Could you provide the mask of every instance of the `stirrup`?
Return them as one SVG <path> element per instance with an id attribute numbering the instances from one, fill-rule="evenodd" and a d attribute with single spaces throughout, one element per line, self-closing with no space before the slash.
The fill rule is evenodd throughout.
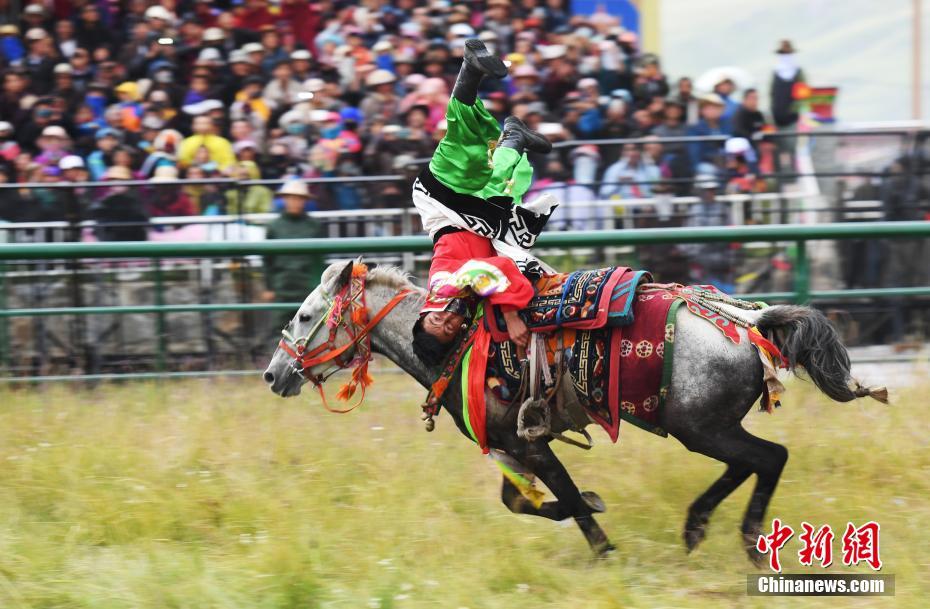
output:
<path id="1" fill-rule="evenodd" d="M 529 441 L 533 441 L 551 434 L 551 413 L 548 402 L 542 399 L 528 398 L 521 404 L 517 419 L 517 435 L 522 439 Z M 532 424 L 526 424 L 529 419 Z"/>

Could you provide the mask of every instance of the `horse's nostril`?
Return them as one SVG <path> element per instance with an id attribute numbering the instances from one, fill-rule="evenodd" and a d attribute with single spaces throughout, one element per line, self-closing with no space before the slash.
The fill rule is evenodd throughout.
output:
<path id="1" fill-rule="evenodd" d="M 264 381 L 269 384 L 273 384 L 275 380 L 275 378 L 274 374 L 270 371 L 266 371 L 265 373 L 264 371 L 263 377 Z"/>

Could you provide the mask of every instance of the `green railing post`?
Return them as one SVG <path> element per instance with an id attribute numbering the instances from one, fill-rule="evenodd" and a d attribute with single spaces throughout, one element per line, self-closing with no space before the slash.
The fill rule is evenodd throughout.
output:
<path id="1" fill-rule="evenodd" d="M 158 347 L 156 363 L 156 367 L 159 372 L 164 372 L 166 368 L 167 354 L 167 341 L 165 311 L 160 309 L 157 313 L 157 325 Z M 153 258 L 154 270 L 155 303 L 159 307 L 164 307 L 164 291 L 163 278 L 160 258 Z"/>
<path id="2" fill-rule="evenodd" d="M 4 372 L 8 369 L 9 363 L 9 349 L 8 320 L 5 316 L 0 321 L 0 373 Z M 6 263 L 0 259 L 0 310 L 7 310 L 7 298 Z"/>
<path id="3" fill-rule="evenodd" d="M 806 250 L 806 241 L 799 239 L 796 243 L 794 280 L 795 303 L 799 304 L 807 304 L 810 299 L 810 275 L 809 262 Z"/>

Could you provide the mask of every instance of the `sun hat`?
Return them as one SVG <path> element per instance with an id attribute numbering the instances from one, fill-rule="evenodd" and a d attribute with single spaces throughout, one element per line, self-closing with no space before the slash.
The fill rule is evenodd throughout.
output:
<path id="1" fill-rule="evenodd" d="M 45 127 L 41 133 L 41 137 L 55 137 L 64 139 L 68 139 L 68 135 L 63 127 L 56 125 L 52 125 Z"/>
<path id="2" fill-rule="evenodd" d="M 59 168 L 62 170 L 67 170 L 71 169 L 84 168 L 85 166 L 84 160 L 80 156 L 74 155 L 68 155 L 59 160 Z"/>
<path id="3" fill-rule="evenodd" d="M 396 80 L 396 76 L 390 71 L 382 69 L 378 69 L 369 74 L 366 79 L 366 86 L 371 87 L 379 86 L 380 85 L 394 83 Z"/>
<path id="4" fill-rule="evenodd" d="M 308 199 L 311 196 L 306 183 L 301 180 L 289 180 L 283 184 L 276 194 L 282 196 L 287 195 L 300 196 Z"/>

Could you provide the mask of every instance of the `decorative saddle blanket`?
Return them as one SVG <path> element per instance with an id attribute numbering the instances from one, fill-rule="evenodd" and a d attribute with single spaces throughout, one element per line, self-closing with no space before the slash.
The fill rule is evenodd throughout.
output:
<path id="1" fill-rule="evenodd" d="M 592 329 L 560 328 L 546 337 L 546 352 L 552 375 L 558 376 L 556 353 L 569 371 L 576 394 L 590 416 L 602 426 L 615 443 L 618 437 L 620 421 L 624 419 L 657 435 L 668 435 L 658 423 L 672 377 L 676 318 L 679 307 L 684 303 L 690 312 L 708 321 L 736 344 L 742 342 L 737 327 L 746 327 L 749 341 L 758 348 L 764 367 L 769 363 L 773 379 L 765 378 L 762 406 L 770 412 L 773 405 L 777 406 L 779 384 L 774 377 L 774 367 L 786 364 L 777 347 L 760 334 L 755 328 L 720 305 L 758 310 L 763 304 L 735 300 L 710 286 L 684 286 L 676 284 L 642 284 L 633 276 L 633 287 L 629 300 L 630 324 L 622 327 L 604 326 Z M 485 389 L 492 391 L 496 398 L 506 403 L 513 403 L 521 390 L 523 369 L 514 344 L 504 336 L 503 340 L 493 340 L 493 331 L 478 321 L 475 342 L 463 361 L 463 383 L 467 383 L 463 406 L 471 435 L 482 448 L 487 451 L 485 431 Z M 465 365 L 470 353 L 472 366 Z"/>
<path id="2" fill-rule="evenodd" d="M 663 436 L 668 434 L 658 426 L 658 415 L 671 379 L 675 314 L 682 301 L 668 291 L 661 294 L 636 294 L 630 303 L 630 311 L 635 320 L 632 324 L 622 327 L 607 327 L 591 330 L 565 330 L 547 339 L 547 354 L 554 367 L 555 352 L 562 351 L 578 398 L 591 417 L 602 426 L 615 443 L 618 439 L 620 422 L 623 418 L 644 429 Z M 511 341 L 490 344 L 486 382 L 497 398 L 503 401 L 512 401 L 521 388 L 522 370 L 516 355 L 516 347 Z"/>
<path id="3" fill-rule="evenodd" d="M 633 304 L 636 288 L 642 282 L 651 282 L 651 275 L 646 271 L 635 271 L 626 267 L 607 267 L 600 269 L 577 271 L 571 273 L 543 276 L 536 284 L 536 294 L 523 311 L 523 316 L 530 330 L 536 332 L 550 331 L 560 327 L 581 330 L 630 325 L 634 320 Z M 487 325 L 494 341 L 505 341 L 508 337 L 502 313 L 498 307 L 494 307 L 494 315 L 486 317 Z"/>

